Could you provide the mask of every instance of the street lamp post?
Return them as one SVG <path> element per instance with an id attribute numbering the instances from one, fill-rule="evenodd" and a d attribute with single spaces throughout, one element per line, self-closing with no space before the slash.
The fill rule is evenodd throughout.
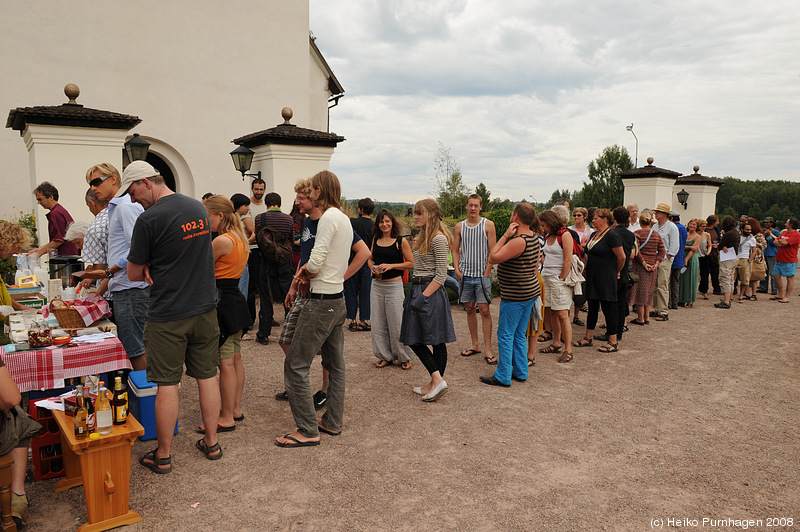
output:
<path id="1" fill-rule="evenodd" d="M 632 123 L 628 126 L 626 126 L 626 130 L 630 132 L 631 132 L 635 139 L 635 168 L 638 167 L 638 138 L 635 134 L 633 130 L 634 124 Z"/>

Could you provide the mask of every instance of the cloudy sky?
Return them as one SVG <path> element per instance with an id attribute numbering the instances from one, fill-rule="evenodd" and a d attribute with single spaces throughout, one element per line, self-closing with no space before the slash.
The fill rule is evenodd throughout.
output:
<path id="1" fill-rule="evenodd" d="M 384 201 L 412 201 L 434 193 L 433 160 L 440 143 L 451 150 L 470 188 L 483 181 L 494 197 L 547 201 L 555 188 L 579 189 L 587 178 L 586 166 L 608 145 L 621 144 L 634 156 L 634 138 L 625 128 L 632 123 L 639 140 L 639 167 L 652 155 L 657 166 L 689 174 L 696 163 L 704 176 L 800 180 L 800 65 L 800 4 L 795 1 L 682 2 L 490 0 L 310 0 L 310 26 L 319 47 L 347 92 L 331 114 L 331 130 L 348 138 L 335 151 L 330 167 L 342 178 L 347 198 L 369 196 Z"/>

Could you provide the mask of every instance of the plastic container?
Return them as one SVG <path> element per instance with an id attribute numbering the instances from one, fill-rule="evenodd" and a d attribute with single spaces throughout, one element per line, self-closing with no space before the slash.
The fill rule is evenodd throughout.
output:
<path id="1" fill-rule="evenodd" d="M 139 437 L 140 440 L 152 440 L 157 438 L 155 416 L 155 401 L 158 388 L 157 384 L 147 381 L 146 370 L 131 371 L 128 376 L 128 385 L 129 409 L 131 413 L 140 423 L 145 428 L 145 434 Z M 176 421 L 174 434 L 178 434 L 178 422 Z"/>

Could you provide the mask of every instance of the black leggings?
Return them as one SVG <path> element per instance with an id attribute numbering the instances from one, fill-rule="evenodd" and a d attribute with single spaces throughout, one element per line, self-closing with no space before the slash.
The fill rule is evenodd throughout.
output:
<path id="1" fill-rule="evenodd" d="M 443 378 L 447 362 L 447 352 L 446 343 L 434 345 L 432 351 L 425 345 L 421 344 L 417 344 L 409 346 L 418 357 L 430 374 L 438 371 Z"/>
<path id="2" fill-rule="evenodd" d="M 598 318 L 598 313 L 601 306 L 605 317 L 608 335 L 616 335 L 618 332 L 618 305 L 616 301 L 604 301 L 588 298 L 588 310 L 586 326 L 587 330 L 594 330 L 596 326 Z"/>

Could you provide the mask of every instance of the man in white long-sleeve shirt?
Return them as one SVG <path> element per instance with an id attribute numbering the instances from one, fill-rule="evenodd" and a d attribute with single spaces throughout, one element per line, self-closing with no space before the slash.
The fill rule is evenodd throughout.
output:
<path id="1" fill-rule="evenodd" d="M 311 178 L 311 198 L 322 211 L 313 248 L 308 262 L 298 270 L 296 276 L 301 284 L 308 282 L 308 302 L 299 315 L 294 335 L 284 363 L 284 380 L 293 416 L 298 430 L 275 439 L 275 444 L 281 447 L 319 446 L 321 431 L 335 436 L 341 432 L 345 389 L 345 374 L 343 326 L 346 314 L 343 292 L 344 275 L 348 265 L 349 253 L 352 245 L 353 231 L 348 217 L 339 210 L 340 186 L 338 178 L 332 172 L 322 171 Z M 326 410 L 320 422 L 317 421 L 309 377 L 309 368 L 316 353 L 321 353 L 323 367 L 328 370 L 330 377 Z"/>
<path id="2" fill-rule="evenodd" d="M 652 315 L 658 321 L 668 321 L 669 285 L 673 260 L 679 248 L 679 232 L 677 226 L 668 219 L 670 206 L 661 202 L 653 211 L 658 223 L 655 228 L 661 237 L 667 254 L 658 269 L 656 288 L 654 294 Z"/>

